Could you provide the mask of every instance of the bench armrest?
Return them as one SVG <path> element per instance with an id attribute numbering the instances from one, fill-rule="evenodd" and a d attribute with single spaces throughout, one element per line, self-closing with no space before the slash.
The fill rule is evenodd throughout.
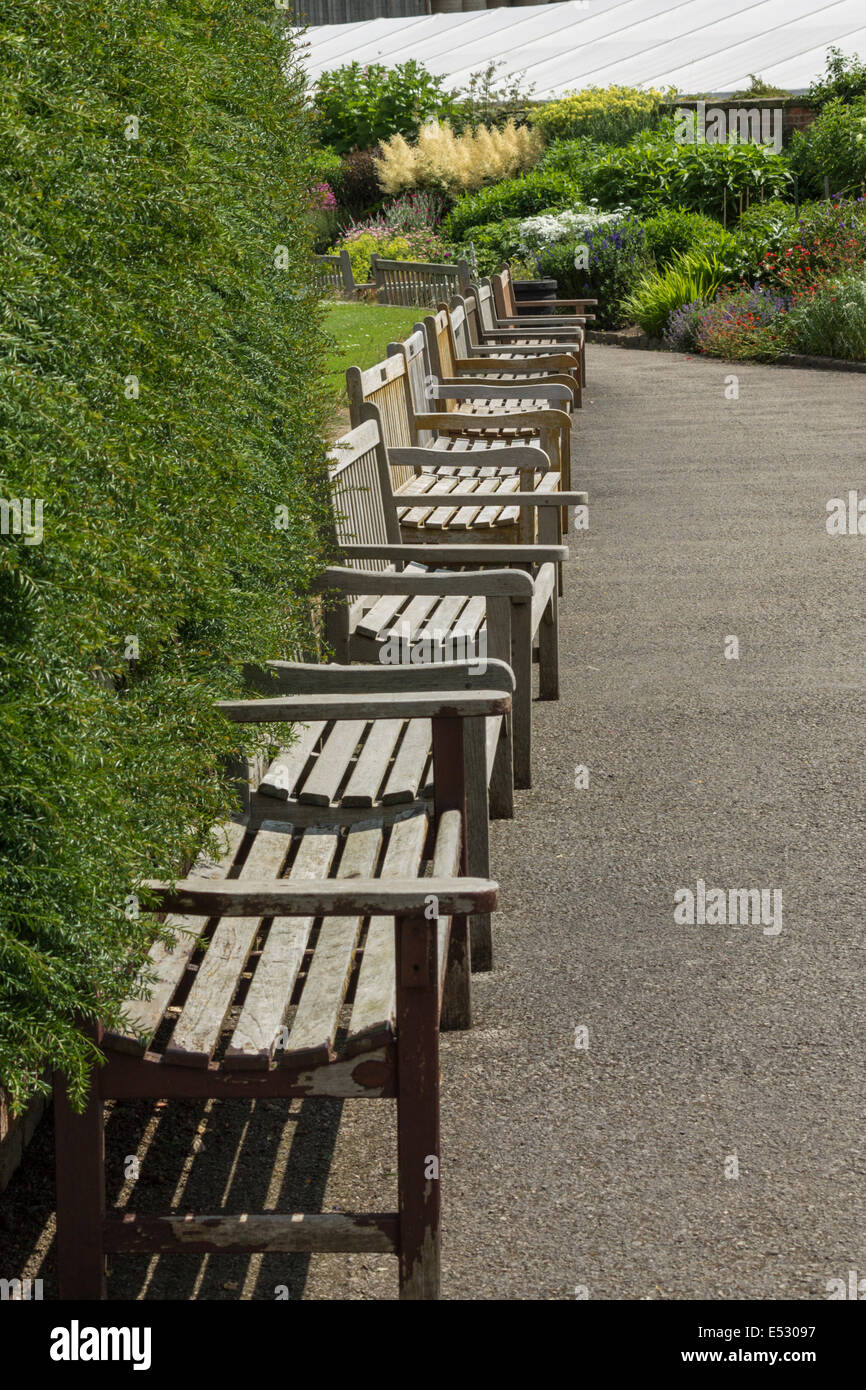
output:
<path id="1" fill-rule="evenodd" d="M 475 565 L 507 566 L 513 564 L 541 564 L 549 562 L 559 563 L 568 559 L 569 551 L 566 545 L 525 544 L 501 545 L 467 542 L 463 543 L 439 544 L 346 545 L 341 548 L 347 558 L 374 559 L 427 563 L 431 558 L 431 550 L 435 550 L 435 559 L 441 564 L 461 564 L 469 562 Z M 568 496 L 586 498 L 587 494 L 579 493 Z M 561 494 L 550 494 L 557 501 Z"/>
<path id="2" fill-rule="evenodd" d="M 522 300 L 516 301 L 528 307 L 573 307 L 589 305 L 597 306 L 599 302 L 596 298 L 585 298 L 583 299 L 576 299 L 532 300 Z"/>
<path id="3" fill-rule="evenodd" d="M 570 341 L 556 341 L 523 343 L 506 341 L 495 344 L 471 344 L 472 354 L 498 354 L 501 359 L 505 355 L 508 361 L 513 362 L 516 354 L 526 357 L 576 356 L 580 350 L 580 344 Z M 506 336 L 510 339 L 520 336 L 516 332 Z"/>
<path id="4" fill-rule="evenodd" d="M 528 383 L 500 384 L 478 380 L 473 382 L 457 382 L 439 379 L 431 391 L 436 399 L 456 399 L 460 400 L 475 399 L 513 399 L 517 400 L 543 396 L 552 402 L 571 402 L 573 398 L 572 385 L 565 385 L 540 378 Z"/>
<path id="5" fill-rule="evenodd" d="M 456 505 L 466 505 L 533 506 L 565 507 L 569 506 L 588 505 L 588 493 L 570 491 L 491 493 L 479 491 L 468 494 L 456 494 L 449 492 L 428 491 L 417 495 L 417 505 L 426 504 L 429 500 Z M 399 506 L 415 502 L 415 494 L 403 495 L 398 493 L 394 496 Z M 440 547 L 436 544 L 434 548 L 438 551 Z"/>
<path id="6" fill-rule="evenodd" d="M 530 469 L 543 474 L 551 470 L 547 453 L 537 444 L 513 443 L 499 446 L 473 454 L 459 455 L 459 465 L 468 465 L 470 458 L 480 467 L 495 469 L 501 467 L 514 468 L 517 472 Z M 387 452 L 391 465 L 425 469 L 425 465 L 433 465 L 432 471 L 437 471 L 441 467 L 454 467 L 458 458 L 457 454 L 443 453 L 422 446 L 392 448 Z"/>
<path id="7" fill-rule="evenodd" d="M 474 417 L 460 412 L 445 412 L 415 415 L 416 428 L 457 432 L 464 431 L 474 423 L 474 428 L 487 430 L 504 429 L 513 430 L 518 426 L 524 429 L 570 429 L 570 418 L 566 412 L 551 408 L 550 409 L 515 411 L 511 413 L 495 414 Z"/>
<path id="8" fill-rule="evenodd" d="M 568 371 L 576 369 L 579 365 L 579 361 L 572 353 L 555 353 L 539 354 L 530 353 L 522 357 L 493 357 L 475 356 L 455 359 L 455 370 L 494 371 L 498 370 L 513 371 Z"/>
<path id="9" fill-rule="evenodd" d="M 411 690 L 392 679 L 384 681 L 371 693 L 273 696 L 254 700 L 220 701 L 215 705 L 232 723 L 308 723 L 323 720 L 361 720 L 451 717 L 484 717 L 509 713 L 511 709 L 511 694 L 497 689 Z M 379 670 L 392 677 L 401 667 L 381 666 Z"/>
<path id="10" fill-rule="evenodd" d="M 195 878 L 180 880 L 173 884 L 153 880 L 141 885 L 152 900 L 148 910 L 208 917 L 227 916 L 269 917 L 296 916 L 380 916 L 413 915 L 429 920 L 431 930 L 437 929 L 437 919 L 424 917 L 431 895 L 437 899 L 440 916 L 468 915 L 489 911 L 496 907 L 498 883 L 484 878 L 431 877 L 427 878 L 363 878 L 320 880 L 286 879 L 204 880 Z"/>
<path id="11" fill-rule="evenodd" d="M 568 335 L 578 336 L 583 328 L 588 317 L 593 318 L 595 316 L 571 316 L 558 319 L 529 316 L 518 319 L 498 319 L 499 330 L 505 329 L 528 337 L 545 335 L 558 340 Z"/>
<path id="12" fill-rule="evenodd" d="M 525 571 L 505 568 L 475 571 L 433 570 L 425 573 L 416 570 L 402 571 L 366 571 L 334 566 L 327 569 L 314 580 L 316 589 L 339 589 L 347 593 L 370 595 L 380 594 L 486 596 L 503 596 L 531 599 L 534 593 L 534 586 L 531 578 Z M 435 558 L 429 552 L 438 548 L 427 546 L 427 562 Z"/>

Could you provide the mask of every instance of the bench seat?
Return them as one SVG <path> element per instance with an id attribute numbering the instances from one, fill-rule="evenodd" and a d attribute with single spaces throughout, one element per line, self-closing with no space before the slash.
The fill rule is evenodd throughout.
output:
<path id="1" fill-rule="evenodd" d="M 394 917 L 335 917 L 174 917 L 167 923 L 177 931 L 171 948 L 161 941 L 150 950 L 150 963 L 160 984 L 148 1002 L 130 998 L 125 1007 L 131 1023 L 127 1031 L 103 1034 L 104 1047 L 173 1066 L 204 1068 L 216 1063 L 227 1069 L 314 1068 L 391 1046 L 395 1023 Z M 457 812 L 443 814 L 431 846 L 428 808 L 402 808 L 390 821 L 373 814 L 348 826 L 321 822 L 301 828 L 282 821 L 263 821 L 254 830 L 232 821 L 222 830 L 227 850 L 216 862 L 198 864 L 190 877 L 216 880 L 315 880 L 376 877 L 404 879 L 456 875 L 460 861 L 460 824 Z M 442 918 L 437 929 L 441 995 L 444 986 L 450 919 Z"/>

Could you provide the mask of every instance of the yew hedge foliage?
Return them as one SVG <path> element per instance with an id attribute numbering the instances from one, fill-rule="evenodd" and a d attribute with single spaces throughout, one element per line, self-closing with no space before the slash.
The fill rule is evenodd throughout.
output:
<path id="1" fill-rule="evenodd" d="M 222 760 L 237 745 L 237 732 L 212 710 L 212 700 L 239 692 L 242 661 L 285 655 L 309 640 L 304 588 L 322 563 L 323 467 L 320 312 L 308 282 L 307 178 L 311 160 L 301 82 L 294 73 L 281 10 L 247 0 L 0 0 L 0 137 L 6 155 L 0 218 L 0 498 L 43 501 L 43 537 L 34 545 L 10 523 L 0 541 L 0 1077 L 19 1104 L 39 1086 L 42 1070 L 62 1067 L 80 1099 L 93 1053 L 78 1019 L 116 1022 L 131 970 L 148 942 L 147 916 L 137 918 L 128 898 L 143 877 L 172 876 L 233 803 Z"/>

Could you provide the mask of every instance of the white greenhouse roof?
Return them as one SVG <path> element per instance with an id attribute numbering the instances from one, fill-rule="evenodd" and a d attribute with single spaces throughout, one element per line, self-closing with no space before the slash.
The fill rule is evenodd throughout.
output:
<path id="1" fill-rule="evenodd" d="M 535 98 L 548 98 L 585 87 L 619 84 L 722 95 L 747 86 L 753 72 L 767 82 L 797 93 L 823 74 L 829 45 L 866 57 L 866 0 L 724 0 L 577 0 L 560 3 L 310 27 L 306 35 L 310 48 L 306 65 L 313 80 L 320 72 L 354 61 L 395 65 L 414 57 L 457 89 L 493 59 L 502 61 L 497 80 L 522 74 L 534 87 Z"/>

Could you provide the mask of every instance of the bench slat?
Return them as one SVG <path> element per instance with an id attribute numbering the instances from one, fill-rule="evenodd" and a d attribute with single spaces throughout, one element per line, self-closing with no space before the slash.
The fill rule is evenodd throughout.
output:
<path id="1" fill-rule="evenodd" d="M 150 999 L 145 1000 L 130 998 L 123 1007 L 130 1020 L 129 1030 L 105 1033 L 106 1044 L 117 1050 L 138 1055 L 144 1052 L 156 1032 L 197 947 L 198 938 L 206 923 L 206 918 L 195 916 L 172 916 L 165 922 L 178 932 L 172 949 L 157 940 L 148 952 L 148 961 L 157 978 Z M 205 856 L 197 860 L 191 871 L 193 876 L 207 878 L 226 878 L 245 835 L 245 827 L 240 822 L 228 821 L 217 832 L 225 837 L 226 850 L 215 862 Z"/>
<path id="2" fill-rule="evenodd" d="M 378 720 L 372 725 L 349 781 L 341 799 L 343 805 L 356 808 L 373 807 L 378 797 L 378 793 L 386 774 L 393 751 L 404 725 L 402 720 Z"/>
<path id="3" fill-rule="evenodd" d="M 322 922 L 312 961 L 289 1036 L 289 1047 L 284 1060 L 294 1066 L 300 1063 L 314 1065 L 333 1060 L 339 1017 L 352 969 L 363 920 L 362 916 L 326 917 Z M 362 823 L 348 830 L 336 875 L 338 879 L 373 876 L 383 840 L 383 826 L 378 823 Z"/>
<path id="4" fill-rule="evenodd" d="M 288 800 L 294 791 L 302 775 L 314 747 L 326 726 L 324 721 L 316 721 L 301 729 L 297 742 L 292 747 L 278 755 L 272 762 L 258 789 L 262 793 L 275 799 Z"/>
<path id="5" fill-rule="evenodd" d="M 185 1065 L 206 1066 L 214 1052 L 231 1005 L 244 964 L 254 943 L 260 922 L 259 917 L 228 917 L 221 920 L 217 926 L 165 1052 L 166 1061 Z M 290 841 L 284 833 L 258 831 L 239 875 L 240 881 L 249 878 L 277 877 L 287 854 Z"/>
<path id="6" fill-rule="evenodd" d="M 298 794 L 298 799 L 301 803 L 328 806 L 335 800 L 338 788 L 344 776 L 356 747 L 364 731 L 365 720 L 345 720 L 336 723 L 327 738 L 315 765 Z"/>
<path id="7" fill-rule="evenodd" d="M 383 805 L 414 801 L 417 797 L 431 757 L 432 740 L 431 721 L 427 719 L 412 719 L 409 723 L 384 789 L 382 797 Z"/>
<path id="8" fill-rule="evenodd" d="M 266 1069 L 275 1052 L 276 1042 L 285 1023 L 290 1003 L 315 919 L 311 916 L 304 918 L 274 917 L 223 1063 L 229 1069 Z M 335 858 L 339 843 L 339 832 L 336 828 L 312 827 L 305 831 L 288 878 L 313 880 L 327 878 Z M 259 833 L 265 832 L 291 834 L 291 829 L 274 822 L 263 822 Z"/>
<path id="9" fill-rule="evenodd" d="M 373 1049 L 393 1029 L 396 997 L 394 917 L 377 916 L 370 919 L 356 990 L 346 1047 L 346 1056 Z M 422 860 L 429 822 L 425 812 L 416 812 L 393 824 L 382 870 L 382 877 L 410 877 L 418 873 Z"/>

